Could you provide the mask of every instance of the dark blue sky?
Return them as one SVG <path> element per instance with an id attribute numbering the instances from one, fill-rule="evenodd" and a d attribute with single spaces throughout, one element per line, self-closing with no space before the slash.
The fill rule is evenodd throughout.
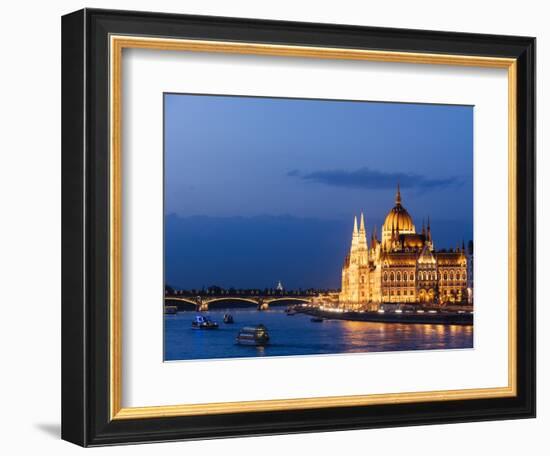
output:
<path id="1" fill-rule="evenodd" d="M 375 223 L 378 229 L 393 204 L 396 183 L 400 182 L 404 204 L 420 230 L 423 217 L 430 216 L 436 248 L 446 248 L 473 237 L 473 106 L 458 106 L 168 94 L 165 98 L 165 158 L 166 282 L 184 288 L 197 288 L 214 284 L 229 287 L 271 287 L 280 279 L 288 287 L 339 287 L 341 262 L 348 248 L 354 214 L 365 213 L 369 235 Z"/>

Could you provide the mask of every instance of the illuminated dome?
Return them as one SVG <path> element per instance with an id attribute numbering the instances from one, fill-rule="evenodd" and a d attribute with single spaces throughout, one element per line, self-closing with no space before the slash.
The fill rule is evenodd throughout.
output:
<path id="1" fill-rule="evenodd" d="M 414 233 L 415 229 L 412 218 L 404 207 L 402 206 L 399 185 L 398 185 L 395 203 L 395 205 L 389 212 L 384 221 L 383 230 L 388 232 L 394 230 L 403 233 Z"/>

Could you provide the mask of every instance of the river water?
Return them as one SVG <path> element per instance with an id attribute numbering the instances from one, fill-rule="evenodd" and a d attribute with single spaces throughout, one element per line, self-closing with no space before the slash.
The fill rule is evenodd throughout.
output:
<path id="1" fill-rule="evenodd" d="M 287 316 L 283 308 L 275 308 L 264 311 L 232 308 L 215 310 L 202 313 L 220 324 L 218 330 L 193 330 L 190 325 L 197 313 L 192 311 L 186 311 L 164 316 L 165 330 L 165 361 L 177 360 L 230 358 L 348 353 L 473 348 L 473 326 L 398 324 L 326 320 L 322 323 L 311 322 L 310 316 L 303 314 Z M 264 347 L 244 346 L 235 344 L 235 337 L 242 326 L 253 326 L 261 323 L 267 327 L 270 337 L 270 344 Z M 236 323 L 228 325 L 223 323 L 223 313 L 231 313 Z"/>

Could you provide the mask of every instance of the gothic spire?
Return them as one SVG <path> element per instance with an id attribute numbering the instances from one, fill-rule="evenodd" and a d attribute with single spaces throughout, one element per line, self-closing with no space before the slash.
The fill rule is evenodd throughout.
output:
<path id="1" fill-rule="evenodd" d="M 361 212 L 360 219 L 360 231 L 365 231 L 365 225 L 363 212 Z"/>
<path id="2" fill-rule="evenodd" d="M 400 206 L 401 202 L 400 185 L 398 181 L 397 186 L 397 191 L 396 193 L 395 204 Z"/>
<path id="3" fill-rule="evenodd" d="M 357 216 L 354 216 L 354 226 L 353 233 L 356 234 L 358 233 L 357 222 Z"/>

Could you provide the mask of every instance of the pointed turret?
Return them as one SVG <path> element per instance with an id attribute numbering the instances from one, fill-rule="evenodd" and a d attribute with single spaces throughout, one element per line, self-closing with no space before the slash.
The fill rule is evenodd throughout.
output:
<path id="1" fill-rule="evenodd" d="M 422 235 L 424 236 L 426 235 L 426 231 L 425 226 L 424 217 L 422 220 Z"/>
<path id="2" fill-rule="evenodd" d="M 356 251 L 360 243 L 360 234 L 358 229 L 358 225 L 357 216 L 354 216 L 354 225 L 352 237 L 351 252 Z"/>
<path id="3" fill-rule="evenodd" d="M 398 181 L 397 186 L 397 190 L 396 194 L 395 203 L 397 205 L 401 205 L 401 200 L 400 185 Z"/>
<path id="4" fill-rule="evenodd" d="M 362 248 L 367 249 L 368 249 L 367 238 L 367 234 L 365 226 L 365 221 L 363 212 L 361 212 L 360 217 L 359 239 L 359 243 Z"/>
<path id="5" fill-rule="evenodd" d="M 376 235 L 376 224 L 373 228 L 373 229 L 371 237 L 371 247 L 372 249 L 376 249 L 377 246 L 378 248 L 379 243 L 377 238 Z"/>

